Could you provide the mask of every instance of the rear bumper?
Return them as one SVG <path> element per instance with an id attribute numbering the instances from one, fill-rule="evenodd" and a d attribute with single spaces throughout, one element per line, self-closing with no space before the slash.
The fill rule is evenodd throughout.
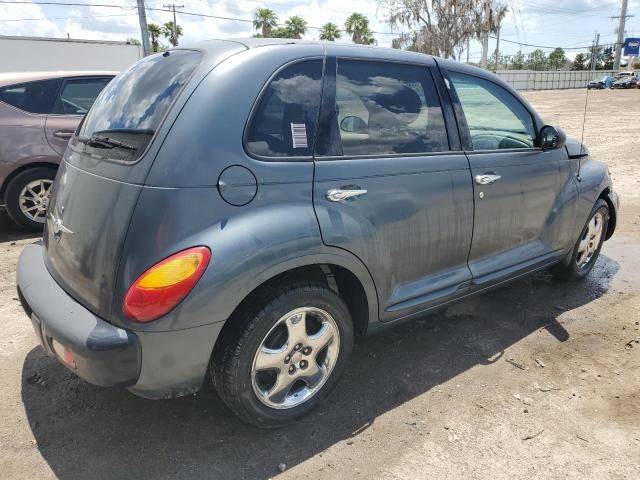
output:
<path id="1" fill-rule="evenodd" d="M 63 365 L 88 382 L 99 386 L 134 385 L 138 379 L 141 365 L 141 352 L 139 339 L 134 333 L 114 326 L 96 316 L 69 296 L 55 281 L 49 273 L 44 263 L 42 246 L 38 244 L 26 246 L 19 259 L 17 271 L 17 285 L 19 297 L 26 314 L 30 317 L 36 334 L 41 344 L 48 354 L 60 360 Z M 64 351 L 72 351 L 73 362 L 65 359 Z"/>
<path id="2" fill-rule="evenodd" d="M 83 379 L 98 386 L 126 386 L 134 394 L 151 399 L 170 398 L 198 392 L 206 376 L 213 347 L 224 323 L 215 323 L 187 329 L 155 332 L 151 331 L 140 331 L 134 332 L 117 327 L 96 316 L 69 296 L 57 283 L 50 274 L 44 263 L 43 248 L 40 244 L 26 246 L 19 259 L 17 271 L 17 287 L 20 300 L 26 313 L 31 319 L 36 334 L 45 351 Z M 75 366 L 71 366 L 65 360 L 64 347 L 73 351 Z"/>

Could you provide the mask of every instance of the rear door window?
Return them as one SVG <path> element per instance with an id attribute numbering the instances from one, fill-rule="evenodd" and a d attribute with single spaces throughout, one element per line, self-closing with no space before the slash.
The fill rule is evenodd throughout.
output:
<path id="1" fill-rule="evenodd" d="M 84 143 L 89 153 L 118 161 L 135 161 L 145 150 L 176 97 L 181 91 L 202 59 L 202 53 L 194 50 L 174 50 L 161 54 L 152 55 L 138 62 L 128 70 L 115 78 L 104 88 L 91 108 L 79 130 L 79 135 L 72 141 Z"/>
<path id="2" fill-rule="evenodd" d="M 76 78 L 74 79 L 67 79 L 64 84 L 54 106 L 53 113 L 65 115 L 85 115 L 91 107 L 99 94 L 112 78 Z"/>
<path id="3" fill-rule="evenodd" d="M 285 68 L 273 79 L 264 92 L 249 124 L 246 137 L 246 150 L 253 155 L 267 157 L 290 157 L 311 155 L 320 102 L 323 61 L 319 59 L 299 62 Z"/>
<path id="4" fill-rule="evenodd" d="M 61 81 L 61 79 L 52 79 L 18 84 L 0 88 L 0 101 L 8 104 L 27 112 L 37 114 L 47 114 L 51 113 Z"/>
<path id="5" fill-rule="evenodd" d="M 387 62 L 378 62 L 344 59 L 338 59 L 336 83 L 336 113 L 344 156 L 403 154 L 410 154 L 448 151 L 449 147 L 445 123 L 436 88 L 430 72 L 426 67 Z"/>

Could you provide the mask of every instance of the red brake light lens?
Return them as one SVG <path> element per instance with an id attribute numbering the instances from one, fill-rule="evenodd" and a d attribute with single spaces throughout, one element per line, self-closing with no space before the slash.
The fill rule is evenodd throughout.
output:
<path id="1" fill-rule="evenodd" d="M 178 305 L 190 292 L 202 276 L 211 259 L 211 251 L 206 247 L 193 247 L 175 254 L 161 261 L 143 273 L 131 286 L 128 290 L 124 300 L 124 312 L 130 319 L 140 322 L 147 322 L 152 321 L 166 314 Z"/>

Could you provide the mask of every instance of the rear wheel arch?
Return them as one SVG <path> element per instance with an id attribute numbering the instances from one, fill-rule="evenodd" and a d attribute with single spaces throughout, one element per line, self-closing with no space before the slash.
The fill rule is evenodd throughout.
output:
<path id="1" fill-rule="evenodd" d="M 359 336 L 364 336 L 367 332 L 369 321 L 377 320 L 377 316 L 372 316 L 372 311 L 377 313 L 377 297 L 371 298 L 372 292 L 368 292 L 362 281 L 351 269 L 336 263 L 312 263 L 304 265 L 286 269 L 270 276 L 252 289 L 235 308 L 218 336 L 214 350 L 225 336 L 237 334 L 234 318 L 238 313 L 246 309 L 247 305 L 260 300 L 267 291 L 310 281 L 320 282 L 325 284 L 337 294 L 347 304 L 353 320 L 354 333 Z M 373 300 L 375 307 L 371 305 Z"/>

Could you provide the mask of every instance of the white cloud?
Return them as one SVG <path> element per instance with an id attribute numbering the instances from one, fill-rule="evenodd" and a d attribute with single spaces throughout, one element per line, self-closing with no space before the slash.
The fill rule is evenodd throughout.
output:
<path id="1" fill-rule="evenodd" d="M 62 34 L 54 21 L 49 20 L 40 6 L 33 4 L 17 4 L 13 5 L 5 4 L 0 4 L 0 17 L 3 21 L 0 24 L 3 35 L 22 36 L 38 36 L 58 37 Z M 26 21 L 23 19 L 45 19 L 43 20 L 30 20 Z"/>

